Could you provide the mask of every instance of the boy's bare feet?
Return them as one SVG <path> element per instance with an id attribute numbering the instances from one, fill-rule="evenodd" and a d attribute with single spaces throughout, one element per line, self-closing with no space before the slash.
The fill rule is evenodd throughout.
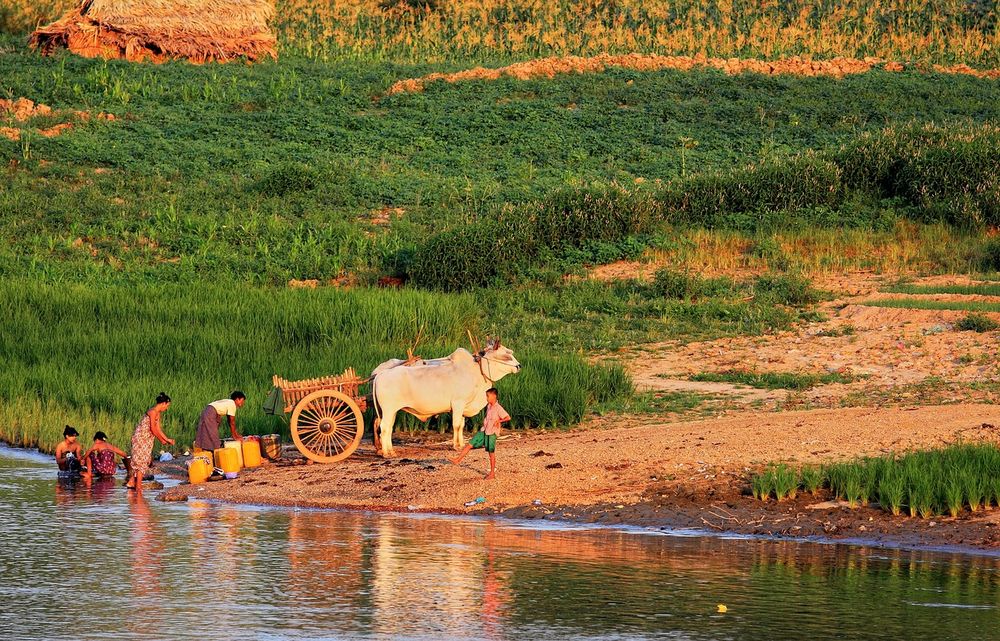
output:
<path id="1" fill-rule="evenodd" d="M 494 472 L 489 472 L 484 478 L 484 480 L 492 480 L 496 477 L 495 476 Z"/>

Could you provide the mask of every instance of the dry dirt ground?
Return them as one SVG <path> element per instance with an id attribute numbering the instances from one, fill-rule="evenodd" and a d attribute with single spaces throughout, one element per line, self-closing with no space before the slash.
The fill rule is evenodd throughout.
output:
<path id="1" fill-rule="evenodd" d="M 980 333 L 955 330 L 954 325 L 967 312 L 940 310 L 900 309 L 869 306 L 864 303 L 885 298 L 948 301 L 980 301 L 1000 298 L 974 295 L 916 295 L 879 293 L 888 279 L 864 273 L 817 278 L 816 286 L 835 293 L 834 298 L 818 305 L 825 321 L 803 324 L 791 330 L 767 336 L 727 338 L 683 344 L 676 341 L 640 346 L 624 356 L 629 370 L 640 389 L 665 393 L 687 392 L 709 395 L 722 412 L 749 407 L 768 409 L 834 407 L 902 402 L 943 403 L 994 400 L 992 384 L 1000 383 L 995 332 Z M 842 374 L 853 382 L 820 385 L 804 391 L 764 390 L 739 385 L 690 381 L 692 374 L 726 372 L 734 369 L 769 373 Z M 933 277 L 914 282 L 923 285 L 966 285 L 973 282 L 964 277 Z M 1000 322 L 1000 314 L 985 314 Z"/>
<path id="2" fill-rule="evenodd" d="M 827 496 L 800 496 L 796 501 L 763 504 L 744 495 L 749 471 L 770 461 L 817 462 L 970 441 L 1000 442 L 1000 407 L 963 400 L 976 396 L 975 385 L 997 381 L 994 333 L 958 332 L 952 326 L 962 312 L 887 309 L 867 306 L 884 283 L 873 275 L 857 274 L 818 281 L 819 287 L 843 293 L 820 306 L 827 319 L 772 336 L 733 338 L 687 344 L 670 343 L 642 346 L 623 356 L 639 386 L 654 393 L 680 391 L 711 394 L 719 408 L 710 419 L 681 420 L 669 415 L 613 415 L 596 417 L 577 429 L 565 432 L 532 432 L 507 435 L 498 446 L 499 473 L 495 481 L 482 480 L 488 466 L 483 452 L 473 452 L 459 467 L 449 463 L 450 441 L 446 436 L 398 436 L 400 458 L 385 461 L 375 456 L 369 441 L 349 460 L 336 465 L 308 465 L 291 451 L 282 462 L 243 473 L 238 480 L 175 487 L 162 496 L 168 500 L 199 498 L 293 506 L 415 511 L 497 513 L 520 518 L 542 518 L 792 536 L 855 539 L 902 545 L 1000 548 L 1000 510 L 935 521 L 891 517 L 875 508 L 852 510 L 826 502 Z M 807 391 L 759 390 L 740 386 L 689 381 L 690 374 L 738 369 L 774 372 L 841 373 L 855 377 L 852 383 L 819 386 Z M 968 279 L 925 279 L 924 284 L 961 284 Z M 486 499 L 482 505 L 464 507 L 479 496 Z"/>

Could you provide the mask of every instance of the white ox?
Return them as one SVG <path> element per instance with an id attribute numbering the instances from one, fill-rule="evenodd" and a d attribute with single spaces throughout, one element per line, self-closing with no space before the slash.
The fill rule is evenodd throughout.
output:
<path id="1" fill-rule="evenodd" d="M 521 366 L 509 348 L 503 347 L 498 339 L 478 354 L 474 355 L 460 347 L 448 357 L 421 361 L 408 366 L 401 359 L 393 359 L 382 364 L 373 371 L 371 387 L 376 416 L 374 427 L 375 446 L 385 458 L 395 456 L 391 438 L 397 413 L 402 410 L 424 421 L 435 415 L 451 412 L 453 429 L 453 444 L 456 449 L 464 448 L 464 432 L 465 418 L 478 414 L 487 404 L 485 392 L 507 374 L 519 372 Z"/>

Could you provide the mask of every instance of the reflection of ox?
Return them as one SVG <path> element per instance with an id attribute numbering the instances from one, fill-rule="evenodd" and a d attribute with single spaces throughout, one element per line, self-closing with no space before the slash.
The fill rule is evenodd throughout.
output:
<path id="1" fill-rule="evenodd" d="M 509 348 L 503 347 L 497 339 L 475 355 L 460 347 L 448 357 L 423 361 L 407 366 L 399 358 L 385 362 L 373 371 L 371 387 L 376 413 L 374 433 L 376 447 L 384 457 L 395 456 L 391 440 L 396 414 L 404 410 L 424 421 L 437 414 L 452 413 L 453 444 L 456 449 L 463 448 L 465 418 L 478 414 L 486 405 L 486 390 L 505 375 L 518 372 L 520 365 Z"/>

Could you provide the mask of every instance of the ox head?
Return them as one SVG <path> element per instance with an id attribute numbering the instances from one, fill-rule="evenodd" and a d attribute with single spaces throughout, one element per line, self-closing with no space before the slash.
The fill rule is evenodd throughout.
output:
<path id="1" fill-rule="evenodd" d="M 514 356 L 513 351 L 502 345 L 500 339 L 496 338 L 488 342 L 485 348 L 480 352 L 479 357 L 485 361 L 488 366 L 489 374 L 489 379 L 496 381 L 508 374 L 518 373 L 521 368 L 521 365 Z"/>

